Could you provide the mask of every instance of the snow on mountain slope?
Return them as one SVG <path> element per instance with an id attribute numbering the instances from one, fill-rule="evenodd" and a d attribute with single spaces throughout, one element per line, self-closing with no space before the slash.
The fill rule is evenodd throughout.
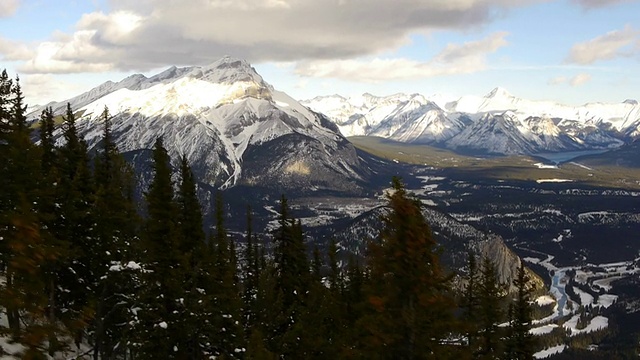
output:
<path id="1" fill-rule="evenodd" d="M 428 98 L 418 94 L 408 95 L 398 94 L 387 97 L 376 97 L 366 94 L 361 98 L 346 98 L 335 95 L 329 98 L 319 97 L 301 103 L 312 109 L 325 114 L 336 123 L 345 136 L 364 135 L 379 136 L 405 142 L 432 144 L 452 148 L 460 148 L 500 153 L 533 153 L 616 147 L 640 136 L 640 106 L 636 100 L 627 100 L 618 104 L 591 103 L 580 106 L 570 106 L 548 101 L 534 101 L 516 97 L 499 86 L 484 96 L 464 96 L 454 100 L 441 95 L 434 95 Z"/>
<path id="2" fill-rule="evenodd" d="M 380 126 L 371 132 L 371 135 L 391 138 L 395 140 L 405 142 L 428 143 L 438 143 L 446 141 L 460 132 L 464 126 L 460 120 L 456 119 L 450 119 L 443 110 L 434 103 L 429 102 L 425 104 L 406 104 L 390 115 L 384 120 L 384 126 Z"/>
<path id="3" fill-rule="evenodd" d="M 81 116 L 77 124 L 79 130 L 92 148 L 100 141 L 102 130 L 100 115 L 107 106 L 111 115 L 116 144 L 123 153 L 152 148 L 155 138 L 162 137 L 172 157 L 186 156 L 191 163 L 195 173 L 208 184 L 225 187 L 233 186 L 243 181 L 244 157 L 248 148 L 262 146 L 279 138 L 306 139 L 317 146 L 313 148 L 324 153 L 299 159 L 297 155 L 300 150 L 295 144 L 284 143 L 289 147 L 278 154 L 270 154 L 268 160 L 278 164 L 270 167 L 270 171 L 282 171 L 294 163 L 305 168 L 331 172 L 349 181 L 361 180 L 360 165 L 354 148 L 335 130 L 334 126 L 284 93 L 277 91 L 263 80 L 246 61 L 225 57 L 206 67 L 172 68 L 150 78 L 140 75 L 133 75 L 117 83 L 109 82 L 69 100 L 74 110 Z M 61 112 L 67 102 L 48 105 Z M 306 173 L 306 177 L 313 177 L 319 174 Z"/>
<path id="4" fill-rule="evenodd" d="M 447 144 L 447 146 L 454 149 L 467 148 L 482 150 L 489 153 L 506 154 L 518 153 L 522 151 L 527 152 L 534 152 L 534 146 L 538 141 L 536 135 L 528 129 L 526 125 L 518 119 L 514 112 L 507 111 L 497 115 L 487 114 L 482 118 L 467 127 L 459 134 L 450 140 Z"/>
<path id="5" fill-rule="evenodd" d="M 379 97 L 369 94 L 365 94 L 359 97 L 346 98 L 336 95 L 328 97 L 318 97 L 301 103 L 315 111 L 323 113 L 337 124 L 342 134 L 346 136 L 372 135 L 390 138 L 400 141 L 429 143 L 443 141 L 449 138 L 461 130 L 461 122 L 456 119 L 450 119 L 440 107 L 419 94 L 406 95 L 401 93 L 385 97 Z"/>

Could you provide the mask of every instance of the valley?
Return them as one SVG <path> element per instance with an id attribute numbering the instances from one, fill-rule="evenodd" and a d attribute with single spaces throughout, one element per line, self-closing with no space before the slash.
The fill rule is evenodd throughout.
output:
<path id="1" fill-rule="evenodd" d="M 638 179 L 636 168 L 594 166 L 594 158 L 569 159 L 566 163 L 555 164 L 523 156 L 513 157 L 473 158 L 422 146 L 391 143 L 387 140 L 364 138 L 349 138 L 357 147 L 387 158 L 386 173 L 372 172 L 386 179 L 392 174 L 402 177 L 410 193 L 426 207 L 425 216 L 444 249 L 442 255 L 444 262 L 454 269 L 464 269 L 464 254 L 487 239 L 486 234 L 495 234 L 533 270 L 545 284 L 538 288 L 538 302 L 544 303 L 531 331 L 543 346 L 536 354 L 536 359 L 564 353 L 568 357 L 582 357 L 582 351 L 633 346 L 634 338 L 614 334 L 624 333 L 635 334 L 640 330 L 632 319 L 640 320 L 640 280 L 640 251 L 638 247 L 640 224 L 638 182 L 624 181 L 626 176 Z M 340 248 L 347 253 L 362 254 L 366 249 L 362 239 L 375 239 L 377 212 L 384 203 L 385 186 L 381 181 L 377 191 L 365 198 L 323 197 L 292 198 L 293 209 L 302 219 L 309 237 L 323 245 L 330 236 L 338 239 Z"/>

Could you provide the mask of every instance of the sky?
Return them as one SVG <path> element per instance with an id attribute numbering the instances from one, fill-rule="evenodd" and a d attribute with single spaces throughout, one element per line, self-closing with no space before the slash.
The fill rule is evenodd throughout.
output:
<path id="1" fill-rule="evenodd" d="M 518 97 L 577 105 L 589 102 L 619 102 L 629 99 L 640 99 L 640 0 L 234 0 L 0 0 L 0 68 L 19 76 L 28 103 L 33 105 L 68 99 L 109 80 L 116 81 L 134 73 L 152 75 L 170 66 L 206 65 L 226 55 L 249 60 L 268 83 L 298 99 L 334 94 L 352 97 L 366 92 L 380 96 L 398 93 L 442 94 L 447 96 L 484 95 L 499 85 Z"/>

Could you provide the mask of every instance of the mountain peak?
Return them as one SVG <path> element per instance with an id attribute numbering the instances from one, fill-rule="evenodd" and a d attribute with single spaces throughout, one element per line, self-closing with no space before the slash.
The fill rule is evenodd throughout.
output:
<path id="1" fill-rule="evenodd" d="M 207 81 L 219 83 L 232 83 L 238 81 L 252 81 L 258 84 L 263 84 L 263 79 L 256 71 L 246 60 L 235 58 L 230 56 L 226 56 L 206 66 L 195 68 L 192 72 L 191 76 Z"/>
<path id="2" fill-rule="evenodd" d="M 490 98 L 509 97 L 513 97 L 506 89 L 498 86 L 485 96 L 486 98 Z"/>

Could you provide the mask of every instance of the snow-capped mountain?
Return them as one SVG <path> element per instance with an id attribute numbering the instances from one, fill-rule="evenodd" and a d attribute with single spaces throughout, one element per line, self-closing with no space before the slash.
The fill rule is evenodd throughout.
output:
<path id="1" fill-rule="evenodd" d="M 364 174 L 354 147 L 340 135 L 332 123 L 266 83 L 246 61 L 225 57 L 208 66 L 179 68 L 172 67 L 161 73 L 148 78 L 140 74 L 130 76 L 117 83 L 107 82 L 85 93 L 63 102 L 50 104 L 56 113 L 62 113 L 68 101 L 79 116 L 77 127 L 92 148 L 99 143 L 102 133 L 101 114 L 106 106 L 111 114 L 115 140 L 120 151 L 130 154 L 136 164 L 145 162 L 134 157 L 147 157 L 157 137 L 163 137 L 164 143 L 172 157 L 186 156 L 198 178 L 206 184 L 223 188 L 241 184 L 257 184 L 261 186 L 278 188 L 284 186 L 326 188 L 337 190 L 352 190 L 357 182 L 363 179 Z"/>
<path id="2" fill-rule="evenodd" d="M 613 148 L 640 136 L 640 106 L 636 100 L 627 100 L 618 104 L 591 103 L 580 106 L 570 106 L 548 101 L 534 101 L 516 97 L 499 86 L 484 96 L 465 96 L 453 99 L 440 95 L 425 96 L 418 94 L 397 94 L 385 97 L 377 97 L 366 93 L 363 97 L 346 98 L 336 95 L 316 98 L 302 102 L 306 107 L 325 114 L 336 123 L 345 136 L 368 135 L 389 138 L 397 141 L 428 144 L 450 148 L 504 154 L 530 154 L 534 153 L 590 149 Z"/>

